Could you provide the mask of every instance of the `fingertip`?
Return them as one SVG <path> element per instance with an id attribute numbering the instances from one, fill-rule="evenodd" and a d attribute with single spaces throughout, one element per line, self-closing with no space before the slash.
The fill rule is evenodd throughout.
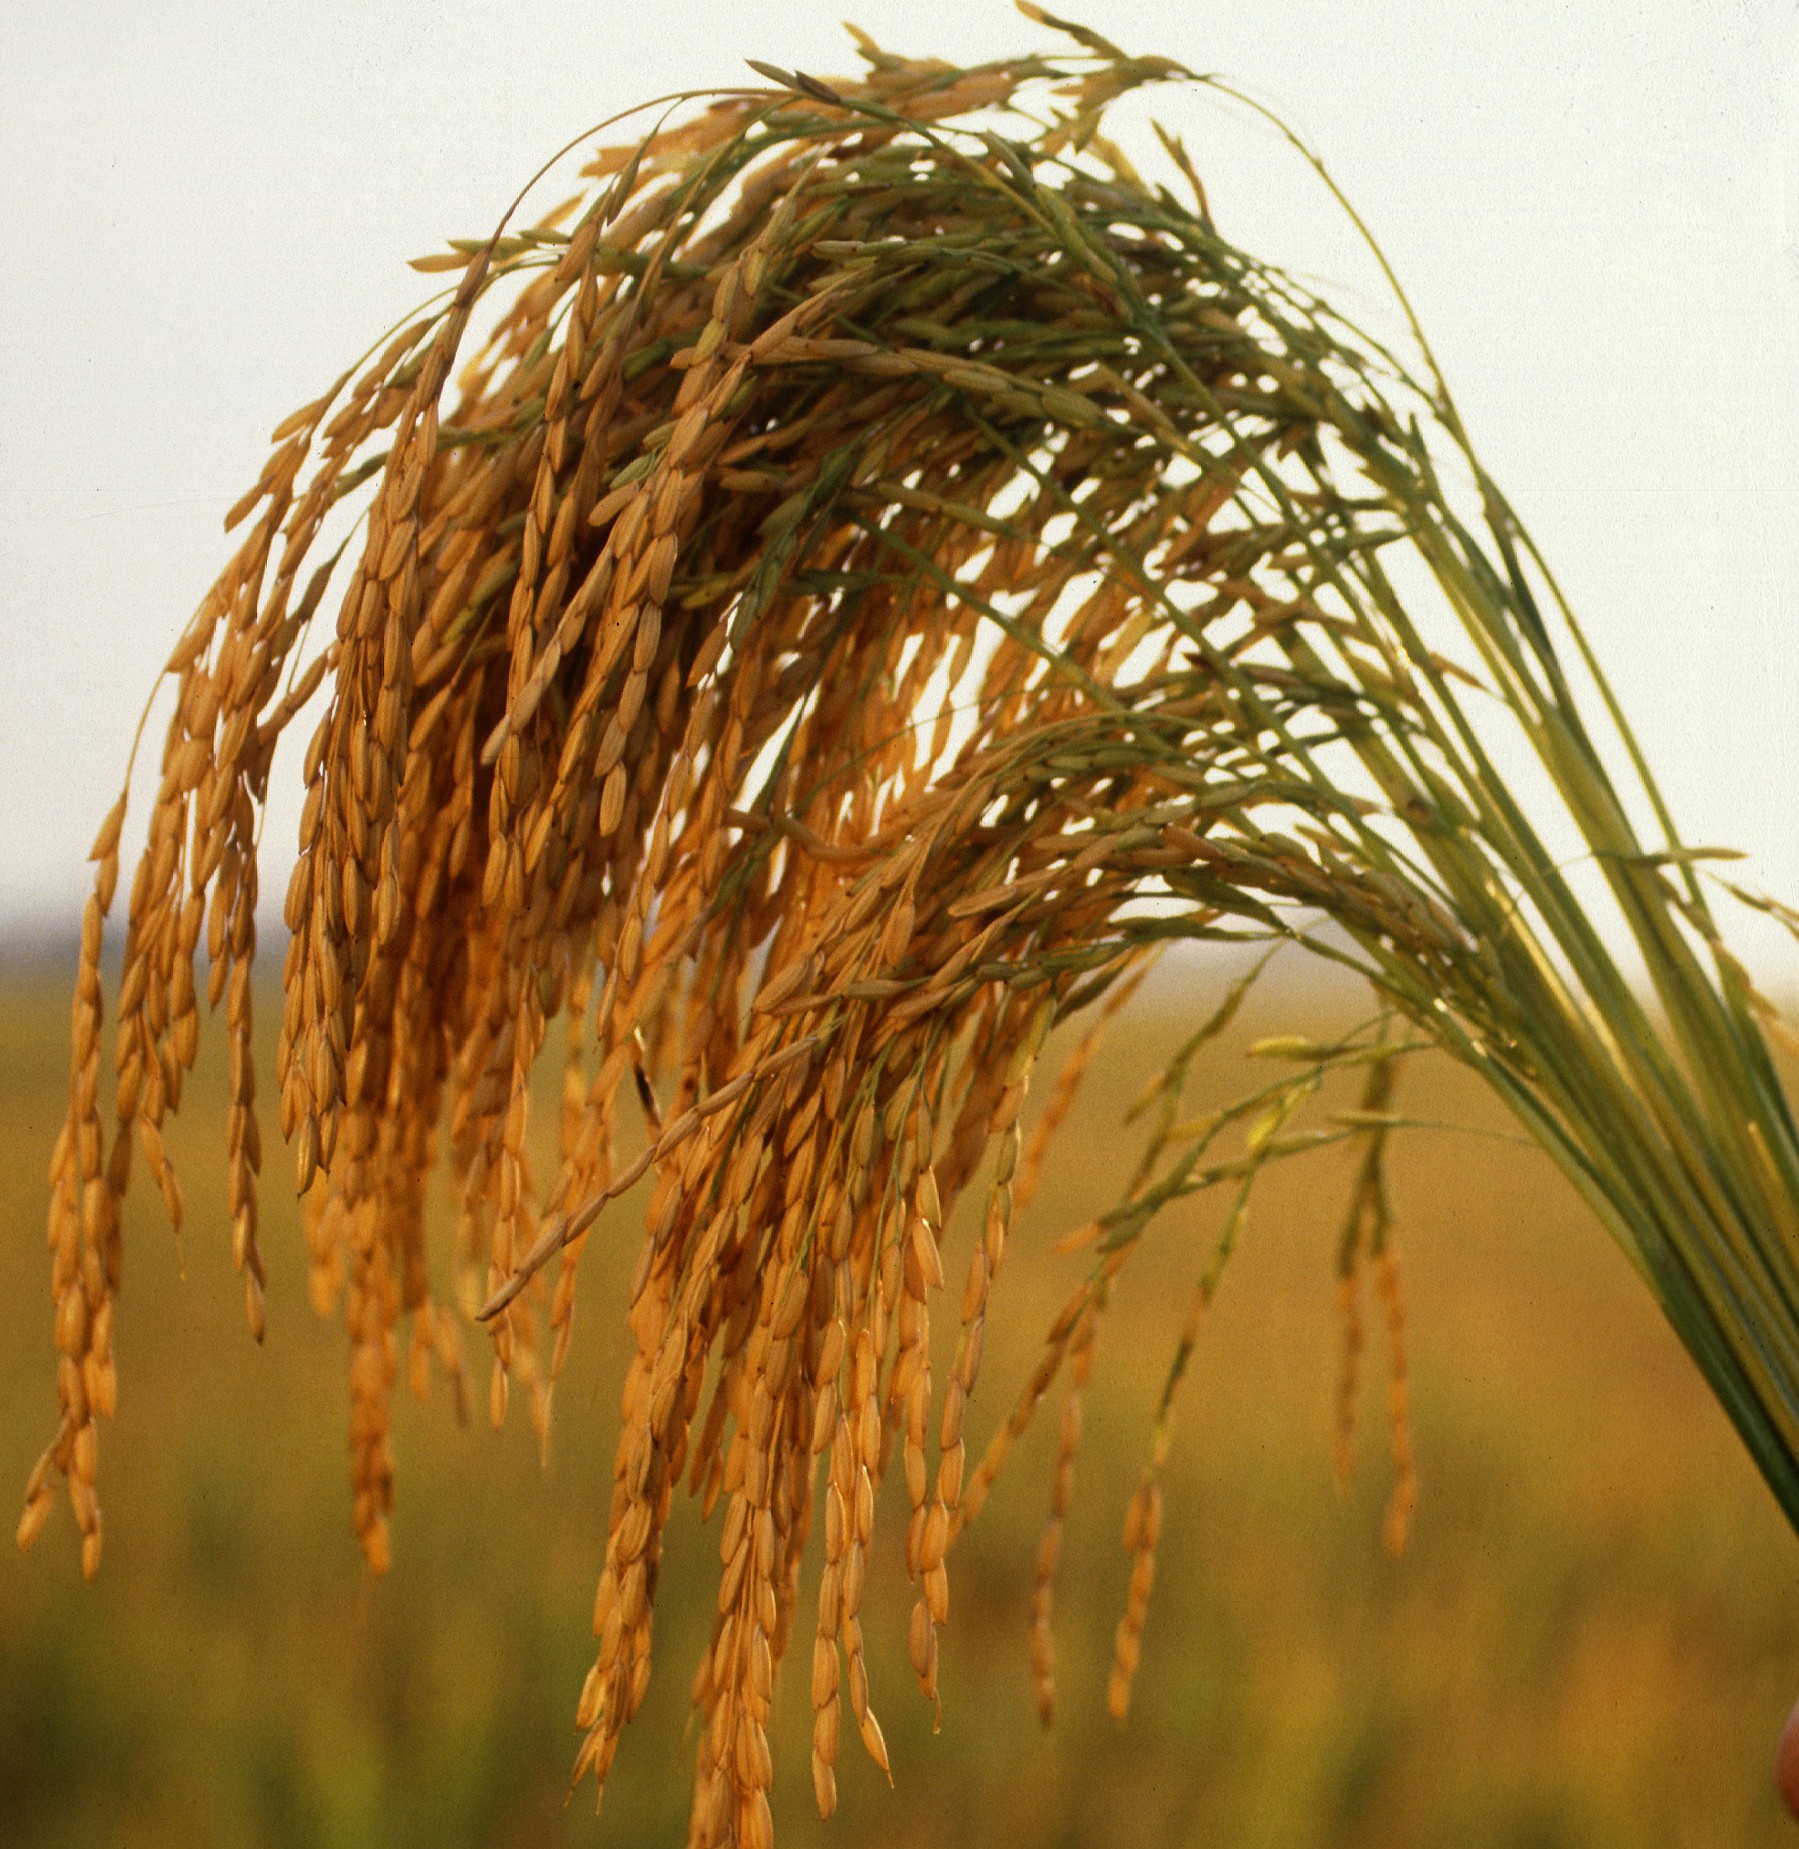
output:
<path id="1" fill-rule="evenodd" d="M 1790 1814 L 1799 1820 L 1799 1702 L 1795 1704 L 1784 1726 L 1775 1755 L 1774 1768 L 1775 1784 Z"/>

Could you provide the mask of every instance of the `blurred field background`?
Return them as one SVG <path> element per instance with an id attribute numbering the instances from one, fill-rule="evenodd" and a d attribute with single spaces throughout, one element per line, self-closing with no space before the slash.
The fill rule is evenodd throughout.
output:
<path id="1" fill-rule="evenodd" d="M 775 1823 L 783 1844 L 1240 1845 L 1557 1849 L 1799 1842 L 1774 1801 L 1767 1765 L 1799 1676 L 1799 1547 L 1634 1275 L 1538 1155 L 1490 1137 L 1418 1132 L 1395 1143 L 1394 1186 L 1409 1297 L 1422 1498 L 1408 1556 L 1389 1561 L 1378 1539 L 1387 1482 L 1379 1322 L 1371 1320 L 1356 1486 L 1340 1498 L 1328 1464 L 1338 1348 L 1332 1263 L 1351 1159 L 1328 1150 L 1270 1178 L 1223 1285 L 1180 1405 L 1160 1568 L 1133 1715 L 1122 1729 L 1105 1715 L 1104 1682 L 1127 1573 L 1119 1523 L 1148 1445 L 1149 1411 L 1221 1202 L 1169 1215 L 1126 1276 L 1102 1336 L 1057 1601 L 1059 1720 L 1038 1727 L 1024 1640 L 1056 1413 L 1053 1399 L 952 1562 L 939 1734 L 906 1667 L 896 1480 L 865 1603 L 876 1702 L 895 1762 L 891 1793 L 845 1731 L 839 1817 L 821 1827 L 811 1804 L 804 1651 L 777 1688 Z M 246 1333 L 224 1225 L 222 1059 L 204 1048 L 171 1141 L 189 1202 L 184 1265 L 146 1190 L 128 1208 L 119 1419 L 102 1443 L 107 1555 L 98 1585 L 82 1585 L 66 1507 L 31 1554 L 0 1566 L 0 1840 L 27 1846 L 679 1844 L 685 1838 L 687 1692 L 716 1591 L 716 1535 L 679 1510 L 659 1604 L 657 1676 L 595 1822 L 589 1786 L 564 1806 L 616 1433 L 624 1290 L 637 1228 L 626 1202 L 594 1237 L 547 1468 L 518 1403 L 506 1431 L 456 1427 L 445 1394 L 400 1409 L 394 1571 L 370 1583 L 348 1528 L 342 1332 L 312 1317 L 284 1155 L 272 1146 L 264 1195 L 271 1333 L 260 1354 Z M 66 1094 L 66 971 L 0 963 L 0 1487 L 15 1496 L 54 1416 L 42 1177 Z M 1118 1128 L 1124 1104 L 1223 981 L 1205 964 L 1159 975 L 1109 1041 L 998 1282 L 972 1427 L 976 1453 L 1016 1392 L 1080 1263 L 1049 1245 L 1114 1196 L 1138 1139 Z M 1263 1031 L 1328 1032 L 1357 1001 L 1290 984 L 1263 993 L 1193 1091 L 1197 1102 L 1242 1090 L 1241 1044 Z M 1406 1070 L 1400 1107 L 1490 1127 L 1494 1113 L 1460 1075 L 1434 1059 Z"/>

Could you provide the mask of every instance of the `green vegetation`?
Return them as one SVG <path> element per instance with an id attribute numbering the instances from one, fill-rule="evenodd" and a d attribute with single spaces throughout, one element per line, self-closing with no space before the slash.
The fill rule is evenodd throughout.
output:
<path id="1" fill-rule="evenodd" d="M 1395 1146 L 1393 1183 L 1411 1299 L 1422 1497 L 1408 1556 L 1394 1563 L 1378 1544 L 1386 1467 L 1372 1380 L 1356 1487 L 1340 1504 L 1329 1470 L 1336 1325 L 1330 1260 L 1350 1161 L 1329 1151 L 1272 1176 L 1199 1346 L 1167 1475 L 1168 1532 L 1134 1708 L 1122 1729 L 1105 1717 L 1105 1680 L 1127 1572 L 1118 1530 L 1188 1281 L 1177 1255 L 1217 1212 L 1192 1204 L 1142 1259 L 1095 1373 L 1056 1619 L 1060 1717 L 1048 1735 L 1037 1726 L 1025 1639 L 1052 1430 L 1036 1431 L 959 1549 L 959 1602 L 943 1638 L 944 1730 L 906 1685 L 903 1609 L 878 1600 L 868 1630 L 898 1791 L 846 1754 L 841 1816 L 821 1826 L 806 1791 L 804 1678 L 787 1675 L 775 1701 L 778 1812 L 786 1841 L 955 1845 L 1456 1849 L 1738 1849 L 1789 1841 L 1765 1768 L 1799 1665 L 1799 1554 L 1778 1510 L 1634 1277 L 1544 1161 L 1492 1140 L 1420 1135 Z M 607 1499 L 622 1342 L 619 1267 L 594 1262 L 546 1472 L 525 1424 L 457 1430 L 440 1385 L 427 1408 L 399 1404 L 395 1569 L 370 1581 L 344 1516 L 342 1333 L 310 1315 L 293 1209 L 270 1210 L 271 1333 L 259 1352 L 233 1298 L 221 1176 L 205 1156 L 223 1131 L 223 1047 L 208 1041 L 180 1129 L 191 1178 L 186 1280 L 150 1200 L 138 1210 L 118 1348 L 123 1379 L 106 1570 L 88 1587 L 74 1571 L 66 1510 L 34 1554 L 0 1564 L 0 1813 L 15 1849 L 477 1846 L 683 1842 L 689 1800 L 681 1677 L 662 1677 L 613 1775 L 600 1822 L 582 1796 L 564 1808 Z M 66 1089 L 63 983 L 0 988 L 0 1290 L 13 1340 L 0 1351 L 1 1469 L 25 1470 L 46 1408 L 40 1231 L 44 1148 Z M 1059 1143 L 1041 1196 L 1014 1241 L 981 1433 L 1035 1362 L 1040 1331 L 1079 1266 L 1047 1244 L 1115 1196 L 1126 1151 L 1116 1116 L 1205 988 L 1126 1014 Z M 676 1520 L 662 1605 L 671 1662 L 692 1661 L 711 1617 L 717 1528 Z M 1280 992 L 1238 1032 L 1211 1086 L 1242 1082 L 1234 1048 L 1256 1032 L 1340 1026 L 1314 996 Z M 1473 1085 L 1421 1062 L 1401 1102 L 1492 1123 Z"/>

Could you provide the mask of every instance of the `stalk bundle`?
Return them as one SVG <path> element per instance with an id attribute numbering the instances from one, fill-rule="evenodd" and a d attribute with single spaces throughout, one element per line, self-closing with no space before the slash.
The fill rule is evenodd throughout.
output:
<path id="1" fill-rule="evenodd" d="M 1380 1171 L 1397 1060 L 1439 1046 L 1483 1076 L 1629 1253 L 1799 1523 L 1799 1142 L 1760 1029 L 1766 1007 L 1720 941 L 1703 887 L 1546 573 L 1474 455 L 1426 349 L 1410 367 L 1220 234 L 1178 141 L 1163 140 L 1193 199 L 1145 181 L 1100 129 L 1124 92 L 1191 74 L 1071 28 L 1079 49 L 966 69 L 864 49 L 855 84 L 790 75 L 686 109 L 587 166 L 588 191 L 540 221 L 425 262 L 456 276 L 450 294 L 276 431 L 272 459 L 233 517 L 248 533 L 169 660 L 177 702 L 129 911 L 109 1099 L 100 1087 L 101 936 L 117 877 L 123 798 L 101 832 L 82 941 L 69 1117 L 55 1151 L 50 1225 L 61 1423 L 29 1486 L 21 1539 L 40 1527 L 61 1477 L 97 1568 L 96 1419 L 112 1412 L 122 1203 L 138 1149 L 177 1226 L 183 1209 L 160 1130 L 196 1054 L 200 980 L 229 1023 L 232 1234 L 254 1332 L 263 1332 L 251 1006 L 258 823 L 277 740 L 328 689 L 309 747 L 275 1078 L 281 1134 L 295 1148 L 317 1305 L 343 1303 L 349 1336 L 354 1521 L 371 1565 L 385 1567 L 393 1483 L 387 1409 L 401 1361 L 463 1381 L 465 1324 L 486 1326 L 495 1421 L 516 1384 L 541 1427 L 570 1335 L 578 1262 L 609 1201 L 651 1178 L 631 1292 L 633 1336 L 578 1770 L 602 1780 L 646 1689 L 662 1532 L 680 1479 L 723 1514 L 718 1619 L 699 1676 L 694 1840 L 768 1842 L 770 1680 L 800 1622 L 810 1630 L 816 1795 L 831 1810 L 843 1691 L 866 1749 L 885 1767 L 858 1617 L 877 1488 L 898 1452 L 906 1488 L 914 1670 L 934 1697 L 950 1545 L 1058 1373 L 1072 1377 L 1032 1631 L 1041 1701 L 1053 1701 L 1047 1606 L 1087 1375 L 1111 1284 L 1164 1204 L 1218 1186 L 1231 1203 L 1198 1287 L 1126 1538 L 1135 1563 L 1111 1700 L 1127 1702 L 1161 1522 L 1155 1477 L 1184 1360 L 1265 1163 L 1334 1140 L 1362 1153 L 1340 1258 L 1353 1368 L 1362 1264 L 1402 1329 Z M 1293 942 L 1366 978 L 1379 1015 L 1340 1044 L 1265 1043 L 1275 1080 L 1221 1116 L 1182 1122 L 1184 1075 L 1242 997 L 1239 983 L 1146 1095 L 1149 1145 L 1019 1404 L 974 1466 L 965 1429 L 991 1292 L 1015 1217 L 1092 1045 L 1079 1049 L 1028 1151 L 1020 1116 L 1048 1030 L 1095 1003 L 1102 1020 L 1166 942 L 1218 938 Z M 1581 839 L 1652 978 L 1660 1026 L 1544 844 L 1546 825 Z M 530 1081 L 559 1015 L 568 1030 L 558 1173 L 540 1193 L 527 1156 Z M 984 1217 L 958 1297 L 954 1368 L 932 1377 L 945 1219 L 972 1191 Z M 1534 751 L 1562 818 L 1531 817 L 1495 763 L 1503 733 Z M 450 1254 L 431 1254 L 423 1196 L 443 1143 L 458 1205 Z M 1364 1073 L 1362 1107 L 1306 1128 L 1299 1115 L 1335 1070 Z M 800 1618 L 800 1562 L 823 1526 L 817 1620 Z M 1410 1506 L 1400 1375 L 1394 1542 Z M 648 1144 L 627 1163 L 616 1146 L 642 1109 Z M 1439 636 L 1402 583 L 1440 593 Z M 1551 628 L 1596 690 L 1579 698 Z"/>

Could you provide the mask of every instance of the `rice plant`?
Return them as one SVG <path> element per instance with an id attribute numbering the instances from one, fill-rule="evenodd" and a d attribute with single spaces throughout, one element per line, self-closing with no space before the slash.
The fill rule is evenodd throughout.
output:
<path id="1" fill-rule="evenodd" d="M 601 1784 L 648 1684 L 662 1536 L 681 1480 L 722 1530 L 717 1622 L 696 1678 L 695 1842 L 768 1842 L 770 1691 L 798 1626 L 809 1643 L 816 1799 L 831 1812 L 843 1712 L 885 1768 L 859 1618 L 877 1492 L 900 1457 L 914 1671 L 933 1700 L 951 1551 L 1043 1397 L 1068 1382 L 1032 1624 L 1039 1702 L 1053 1706 L 1050 1600 L 1087 1376 L 1113 1284 L 1163 1207 L 1210 1190 L 1222 1200 L 1125 1525 L 1133 1565 L 1109 1701 L 1128 1706 L 1162 1528 L 1157 1480 L 1185 1362 L 1268 1164 L 1333 1143 L 1357 1157 L 1337 1265 L 1346 1329 L 1339 1451 L 1353 1403 L 1367 1278 L 1391 1333 L 1395 1547 L 1412 1508 L 1402 1305 L 1381 1168 L 1403 1059 L 1436 1047 L 1480 1074 L 1627 1252 L 1799 1525 L 1799 1139 L 1763 1034 L 1774 1018 L 1715 925 L 1707 853 L 1685 845 L 1552 577 L 1478 460 L 1419 329 L 1397 352 L 1222 235 L 1183 145 L 1165 132 L 1152 181 L 1104 133 L 1108 107 L 1145 85 L 1218 83 L 1025 7 L 1075 46 L 966 69 L 861 46 L 856 82 L 760 67 L 757 88 L 660 100 L 651 131 L 593 156 L 576 197 L 419 262 L 447 291 L 275 430 L 270 461 L 229 520 L 246 534 L 167 662 L 175 706 L 128 908 L 109 1080 L 101 1087 L 102 938 L 119 874 L 123 796 L 95 842 L 49 1219 L 60 1422 L 27 1487 L 23 1544 L 67 1485 L 89 1575 L 100 1563 L 97 1421 L 113 1413 L 123 1202 L 139 1154 L 177 1228 L 183 1203 L 161 1134 L 197 1052 L 201 986 L 228 1023 L 231 1235 L 253 1333 L 264 1331 L 252 1011 L 259 826 L 277 743 L 315 705 L 285 959 L 275 1119 L 296 1160 L 316 1305 L 348 1328 L 353 1523 L 374 1570 L 389 1564 L 391 1393 L 443 1371 L 462 1400 L 483 1348 L 495 1423 L 516 1387 L 544 1429 L 588 1242 L 628 1238 L 620 1196 L 650 1186 L 631 1271 L 630 1362 L 576 1770 Z M 1198 939 L 1256 950 L 1138 1102 L 1144 1147 L 1124 1199 L 1069 1240 L 1091 1256 L 1022 1395 L 969 1457 L 985 1322 L 1013 1224 L 1101 1031 L 1164 946 Z M 1267 1080 L 1224 1112 L 1187 1116 L 1184 1082 L 1279 950 L 1323 957 L 1367 982 L 1368 1021 L 1336 1043 L 1264 1040 Z M 558 1171 L 531 1172 L 532 1081 L 562 1023 Z M 1092 1020 L 1025 1139 L 1024 1106 L 1053 1026 Z M 946 1279 L 942 1236 L 959 1201 L 979 1217 L 965 1278 Z M 951 1371 L 933 1377 L 931 1313 L 956 1319 Z M 426 1181 L 447 1160 L 453 1223 L 426 1216 Z"/>

